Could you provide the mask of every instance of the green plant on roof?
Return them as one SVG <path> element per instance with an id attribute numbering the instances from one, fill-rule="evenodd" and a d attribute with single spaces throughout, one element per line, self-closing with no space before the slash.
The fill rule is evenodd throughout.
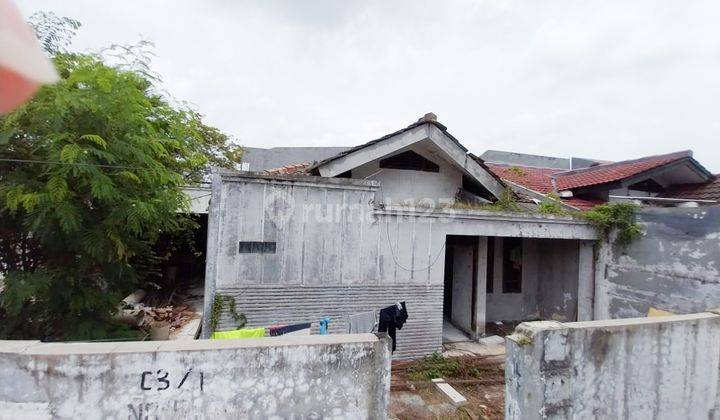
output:
<path id="1" fill-rule="evenodd" d="M 551 215 L 564 215 L 568 213 L 563 206 L 558 195 L 550 191 L 545 197 L 538 205 L 538 211 L 540 214 Z"/>
<path id="2" fill-rule="evenodd" d="M 512 167 L 508 167 L 506 171 L 510 173 L 514 174 L 520 177 L 524 177 L 527 176 L 527 172 L 523 169 L 519 167 L 515 166 L 510 166 Z"/>
<path id="3" fill-rule="evenodd" d="M 617 242 L 621 245 L 626 245 L 639 237 L 642 233 L 642 229 L 636 221 L 636 212 L 639 206 L 631 203 L 608 203 L 599 205 L 588 211 L 577 213 L 578 217 L 582 218 L 588 221 L 597 228 L 603 239 L 607 239 L 612 231 L 617 230 Z"/>

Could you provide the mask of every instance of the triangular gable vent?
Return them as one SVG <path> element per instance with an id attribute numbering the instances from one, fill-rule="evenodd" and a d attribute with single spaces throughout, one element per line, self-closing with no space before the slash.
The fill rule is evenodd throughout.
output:
<path id="1" fill-rule="evenodd" d="M 420 155 L 413 151 L 407 151 L 381 160 L 379 160 L 379 168 L 393 169 L 410 170 L 430 172 L 439 172 L 439 166 L 433 162 Z"/>

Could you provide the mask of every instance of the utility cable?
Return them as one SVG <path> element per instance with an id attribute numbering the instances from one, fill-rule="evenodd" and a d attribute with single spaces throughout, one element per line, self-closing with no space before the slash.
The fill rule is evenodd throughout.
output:
<path id="1" fill-rule="evenodd" d="M 436 256 L 428 266 L 418 269 L 407 268 L 400 263 L 397 258 L 393 249 L 390 238 L 389 229 L 389 218 L 386 214 L 386 235 L 388 246 L 390 250 L 391 255 L 396 266 L 406 271 L 411 272 L 415 272 L 424 271 L 429 269 L 434 266 L 445 249 L 447 241 L 443 241 L 442 245 Z M 380 189 L 383 201 L 384 199 L 384 192 L 380 184 Z"/>

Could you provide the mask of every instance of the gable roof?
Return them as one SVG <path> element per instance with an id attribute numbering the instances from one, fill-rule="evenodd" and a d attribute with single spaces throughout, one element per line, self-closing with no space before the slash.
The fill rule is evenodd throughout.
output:
<path id="1" fill-rule="evenodd" d="M 555 168 L 547 168 L 493 163 L 487 165 L 494 173 L 506 181 L 545 195 L 560 191 L 573 190 L 613 183 L 635 177 L 664 166 L 686 161 L 698 172 L 702 174 L 709 180 L 715 177 L 692 158 L 692 151 L 682 151 L 668 154 L 651 156 L 636 159 L 598 165 L 575 170 L 566 170 Z M 716 199 L 708 196 L 717 193 L 720 197 L 720 183 L 714 182 L 708 184 L 694 184 L 677 189 L 673 192 L 666 193 L 665 197 L 685 198 L 679 194 L 686 194 L 690 198 L 704 199 L 699 196 L 690 197 L 691 194 L 699 194 L 702 190 L 708 199 Z M 600 199 L 575 197 L 561 197 L 561 202 L 579 209 L 588 209 L 604 202 Z"/>
<path id="2" fill-rule="evenodd" d="M 720 175 L 716 175 L 716 179 L 708 183 L 696 184 L 682 184 L 674 186 L 660 196 L 670 198 L 689 199 L 712 200 L 720 200 Z"/>
<path id="3" fill-rule="evenodd" d="M 563 169 L 522 166 L 505 164 L 489 163 L 486 165 L 497 175 L 502 179 L 533 191 L 546 195 L 554 192 L 552 176 L 565 171 Z M 586 210 L 604 202 L 601 200 L 587 199 L 576 197 L 571 197 L 567 198 L 561 198 L 560 201 L 574 208 L 582 210 Z"/>
<path id="4" fill-rule="evenodd" d="M 376 139 L 354 147 L 349 148 L 316 163 L 307 169 L 308 171 L 312 171 L 328 163 L 376 144 L 426 124 L 431 124 L 438 128 L 459 147 L 465 152 L 469 151 L 453 136 L 447 132 L 447 127 L 436 121 L 434 114 L 427 114 L 416 122 L 406 127 Z"/>
<path id="5" fill-rule="evenodd" d="M 414 123 L 404 128 L 379 138 L 341 152 L 312 165 L 306 171 L 315 175 L 332 176 L 381 157 L 386 156 L 398 150 L 424 140 L 429 140 L 446 153 L 448 161 L 460 168 L 462 172 L 482 185 L 498 198 L 506 187 L 502 180 L 491 171 L 480 158 L 472 154 L 453 136 L 447 131 L 447 127 L 437 121 L 435 114 L 428 113 Z M 401 136 L 411 136 L 405 140 L 400 141 L 401 144 L 396 146 L 392 142 L 403 137 Z M 363 151 L 368 151 L 369 157 L 361 157 Z M 428 127 L 428 131 L 416 131 L 424 127 Z M 383 147 L 391 147 L 383 151 Z M 337 167 L 343 167 L 342 171 Z"/>
<path id="6" fill-rule="evenodd" d="M 644 157 L 642 158 L 592 166 L 587 168 L 560 172 L 552 175 L 558 191 L 570 190 L 604 184 L 622 180 L 645 172 L 666 165 L 683 160 L 690 160 L 701 172 L 705 171 L 710 179 L 712 175 L 693 159 L 691 151 L 682 151 L 668 154 Z"/>

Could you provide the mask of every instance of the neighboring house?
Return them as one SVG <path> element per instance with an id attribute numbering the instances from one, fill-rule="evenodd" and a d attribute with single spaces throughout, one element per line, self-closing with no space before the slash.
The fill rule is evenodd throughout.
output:
<path id="1" fill-rule="evenodd" d="M 263 171 L 299 163 L 321 160 L 339 153 L 349 148 L 346 147 L 283 147 L 267 148 L 243 147 L 243 154 L 240 166 L 243 171 Z"/>
<path id="2" fill-rule="evenodd" d="M 216 294 L 232 296 L 252 327 L 307 321 L 316 322 L 326 316 L 331 317 L 330 332 L 348 332 L 348 314 L 379 309 L 399 301 L 406 301 L 410 318 L 398 335 L 396 358 L 418 357 L 441 349 L 444 336 L 449 339 L 451 331 L 474 339 L 484 334 L 486 322 L 535 319 L 586 320 L 593 318 L 593 245 L 598 238 L 597 231 L 585 222 L 567 216 L 548 216 L 530 212 L 489 211 L 457 202 L 494 203 L 506 195 L 507 185 L 478 157 L 473 155 L 430 113 L 416 123 L 381 138 L 309 164 L 289 165 L 270 171 L 214 174 L 209 214 L 205 306 L 208 315 Z M 223 312 L 219 328 L 232 328 L 232 318 Z M 207 338 L 209 317 L 205 318 L 204 333 Z"/>
<path id="3" fill-rule="evenodd" d="M 720 186 L 713 175 L 692 157 L 692 152 L 685 151 L 618 162 L 602 162 L 583 159 L 566 159 L 492 151 L 483 154 L 487 166 L 517 192 L 542 201 L 551 193 L 569 208 L 584 210 L 591 208 L 598 204 L 615 201 L 630 201 L 661 206 L 715 204 L 720 197 Z"/>

